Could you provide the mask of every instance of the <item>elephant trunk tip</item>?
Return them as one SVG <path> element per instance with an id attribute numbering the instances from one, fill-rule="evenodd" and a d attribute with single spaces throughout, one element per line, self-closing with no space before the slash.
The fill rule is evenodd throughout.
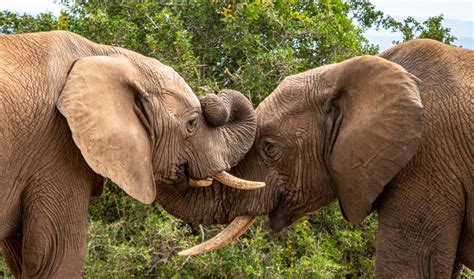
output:
<path id="1" fill-rule="evenodd" d="M 220 126 L 226 124 L 229 120 L 230 112 L 229 105 L 226 98 L 220 97 L 220 95 L 208 94 L 200 100 L 202 111 L 207 123 L 214 127 Z"/>
<path id="2" fill-rule="evenodd" d="M 218 95 L 214 94 L 208 94 L 202 98 L 200 100 L 201 105 L 204 117 L 209 124 L 213 126 L 220 126 L 232 122 L 245 123 L 249 122 L 255 125 L 252 126 L 256 126 L 255 118 L 256 118 L 252 103 L 241 93 L 234 90 L 226 89 L 221 91 Z"/>

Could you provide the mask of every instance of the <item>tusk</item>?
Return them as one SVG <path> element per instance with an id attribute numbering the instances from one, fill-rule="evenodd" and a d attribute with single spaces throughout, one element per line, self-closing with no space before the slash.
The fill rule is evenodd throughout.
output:
<path id="1" fill-rule="evenodd" d="M 201 180 L 197 180 L 189 179 L 189 185 L 193 187 L 207 187 L 212 185 L 213 179 L 211 178 L 206 178 L 208 179 Z"/>
<path id="2" fill-rule="evenodd" d="M 236 239 L 241 235 L 252 225 L 256 218 L 256 216 L 251 216 L 246 215 L 242 216 L 239 216 L 234 219 L 231 224 L 218 234 L 212 238 L 198 245 L 186 250 L 179 252 L 178 255 L 183 256 L 192 256 L 214 251 L 224 247 Z"/>
<path id="3" fill-rule="evenodd" d="M 265 186 L 264 182 L 251 181 L 242 179 L 234 176 L 224 171 L 212 177 L 222 183 L 233 188 L 244 190 L 251 190 L 261 188 Z"/>

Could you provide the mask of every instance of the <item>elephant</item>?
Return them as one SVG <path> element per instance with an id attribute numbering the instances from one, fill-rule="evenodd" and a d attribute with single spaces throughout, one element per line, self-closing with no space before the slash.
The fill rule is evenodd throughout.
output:
<path id="1" fill-rule="evenodd" d="M 474 239 L 473 126 L 474 52 L 428 39 L 420 39 L 403 43 L 375 56 L 368 55 L 356 57 L 339 63 L 324 66 L 287 77 L 257 107 L 257 136 L 251 149 L 232 171 L 236 176 L 265 182 L 267 187 L 248 192 L 223 187 L 217 180 L 211 187 L 186 189 L 166 187 L 160 188 L 157 197 L 164 208 L 176 216 L 189 222 L 199 224 L 231 224 L 215 238 L 179 254 L 185 256 L 194 255 L 218 249 L 227 244 L 244 232 L 258 215 L 268 215 L 271 231 L 278 232 L 302 216 L 316 211 L 334 201 L 339 201 L 341 211 L 346 220 L 358 224 L 374 210 L 378 213 L 378 228 L 375 269 L 376 276 L 383 278 L 448 278 L 459 270 L 461 264 L 474 269 Z"/>
<path id="2" fill-rule="evenodd" d="M 154 59 L 123 48 L 97 44 L 71 32 L 55 31 L 13 35 L 0 35 L 0 240 L 8 265 L 17 278 L 80 278 L 86 254 L 87 218 L 90 198 L 101 193 L 104 178 L 109 178 L 133 198 L 148 205 L 155 201 L 158 188 L 163 186 L 178 187 L 202 186 L 210 183 L 213 177 L 233 187 L 263 187 L 262 183 L 239 180 L 226 172 L 240 160 L 252 146 L 256 133 L 256 114 L 250 101 L 239 92 L 227 90 L 218 95 L 211 94 L 199 99 L 182 77 L 171 68 Z"/>

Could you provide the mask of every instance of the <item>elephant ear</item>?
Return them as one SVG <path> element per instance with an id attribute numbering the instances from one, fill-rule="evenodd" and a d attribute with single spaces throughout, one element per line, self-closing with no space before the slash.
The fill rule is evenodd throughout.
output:
<path id="1" fill-rule="evenodd" d="M 131 196 L 144 203 L 149 204 L 153 202 L 156 196 L 151 160 L 151 145 L 148 133 L 137 113 L 138 108 L 135 101 L 140 94 L 144 94 L 137 82 L 141 75 L 126 57 L 118 56 L 111 57 L 105 56 L 95 56 L 80 59 L 76 61 L 71 70 L 57 103 L 57 108 L 66 119 L 72 134 L 72 138 L 80 150 L 86 162 L 96 173 L 109 178 Z"/>
<path id="2" fill-rule="evenodd" d="M 335 121 L 338 131 L 329 160 L 329 164 L 336 187 L 341 206 L 347 218 L 353 223 L 358 224 L 372 211 L 372 204 L 382 191 L 384 187 L 409 161 L 415 153 L 420 143 L 422 131 L 422 105 L 417 85 L 418 79 L 396 64 L 375 56 L 363 56 L 351 59 L 341 63 L 330 66 L 328 70 L 324 72 L 325 80 L 329 79 L 335 81 L 332 85 L 333 95 L 331 102 L 332 108 L 338 111 Z"/>

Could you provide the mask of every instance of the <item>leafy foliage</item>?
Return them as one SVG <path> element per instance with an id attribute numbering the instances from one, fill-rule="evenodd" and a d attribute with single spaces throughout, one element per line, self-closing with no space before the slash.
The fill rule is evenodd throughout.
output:
<path id="1" fill-rule="evenodd" d="M 374 54 L 379 50 L 363 37 L 363 31 L 372 26 L 378 26 L 388 19 L 367 0 L 333 1 L 326 0 L 236 1 L 77 1 L 62 0 L 64 8 L 58 18 L 50 14 L 21 15 L 6 11 L 0 13 L 0 32 L 10 34 L 58 29 L 73 31 L 96 42 L 128 48 L 155 58 L 177 70 L 198 94 L 218 91 L 223 88 L 233 88 L 244 93 L 257 105 L 285 76 L 330 63 L 338 62 L 360 54 Z M 223 226 L 192 227 L 172 217 L 158 206 L 148 207 L 134 201 L 109 181 L 101 197 L 95 199 L 90 206 L 88 251 L 85 278 L 148 276 L 153 277 L 305 277 L 319 278 L 352 276 L 373 277 L 373 263 L 377 222 L 373 215 L 360 226 L 353 226 L 343 220 L 336 204 L 321 210 L 316 214 L 302 219 L 279 235 L 271 235 L 265 228 L 264 220 L 258 220 L 255 226 L 233 245 L 214 253 L 192 258 L 183 258 L 176 255 L 177 251 L 195 244 L 221 230 Z M 408 28 L 406 38 L 413 38 L 415 33 L 421 36 L 452 42 L 449 31 L 441 26 L 442 18 L 425 21 L 426 28 L 420 25 L 398 25 L 392 22 L 393 28 Z M 0 260 L 0 276 L 9 276 L 6 268 Z"/>
<path id="2" fill-rule="evenodd" d="M 264 220 L 258 220 L 256 226 L 234 244 L 217 252 L 190 258 L 176 256 L 177 251 L 199 243 L 203 237 L 208 238 L 221 230 L 223 226 L 215 226 L 208 228 L 198 227 L 194 228 L 171 216 L 159 207 L 150 208 L 133 201 L 115 186 L 107 185 L 104 195 L 93 202 L 89 225 L 89 244 L 86 273 L 84 277 L 131 276 L 147 276 L 170 277 L 178 275 L 185 277 L 269 277 L 282 276 L 286 277 L 311 275 L 325 277 L 336 274 L 342 275 L 359 273 L 363 277 L 372 273 L 372 262 L 373 246 L 376 224 L 373 219 L 368 220 L 358 230 L 342 220 L 338 207 L 330 207 L 309 218 L 302 219 L 294 226 L 278 235 L 272 235 L 265 229 Z"/>
<path id="3" fill-rule="evenodd" d="M 385 28 L 390 29 L 394 32 L 399 31 L 403 34 L 403 42 L 414 39 L 421 38 L 429 38 L 440 41 L 446 44 L 450 44 L 456 40 L 456 38 L 450 34 L 450 28 L 443 27 L 441 22 L 445 18 L 442 14 L 438 16 L 430 17 L 422 24 L 416 20 L 412 17 L 408 17 L 402 21 L 398 21 L 392 17 L 389 16 L 385 18 L 383 24 Z M 395 41 L 394 44 L 399 44 L 401 41 Z"/>
<path id="4" fill-rule="evenodd" d="M 21 15 L 8 11 L 4 11 L 0 13 L 0 33 L 7 34 L 21 33 L 30 32 L 36 32 L 54 30 L 59 29 L 58 22 L 56 18 L 50 13 L 42 13 L 35 17 L 27 14 Z"/>
<path id="5" fill-rule="evenodd" d="M 65 7 L 58 20 L 48 20 L 50 29 L 67 29 L 100 43 L 125 47 L 155 58 L 175 68 L 189 83 L 198 94 L 217 91 L 221 88 L 228 87 L 241 91 L 257 105 L 285 76 L 325 64 L 338 62 L 357 55 L 377 52 L 377 48 L 369 44 L 362 34 L 362 28 L 354 25 L 348 15 L 351 10 L 350 6 L 340 1 L 251 1 L 243 2 L 203 1 L 133 2 L 116 0 L 114 1 L 85 1 L 80 3 L 63 1 Z M 7 12 L 5 18 L 0 18 L 1 30 L 6 33 L 35 31 L 35 19 L 27 15 L 20 16 Z M 52 18 L 47 14 L 41 14 L 38 18 L 45 17 Z M 41 24 L 39 30 L 48 29 Z"/>

